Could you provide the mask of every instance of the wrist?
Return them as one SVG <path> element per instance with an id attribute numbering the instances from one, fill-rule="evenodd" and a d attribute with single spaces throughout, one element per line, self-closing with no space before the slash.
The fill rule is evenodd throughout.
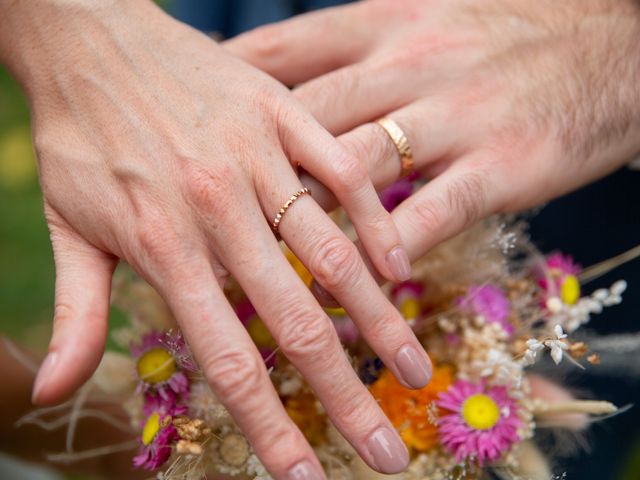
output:
<path id="1" fill-rule="evenodd" d="M 73 68 L 77 69 L 92 63 L 98 63 L 117 47 L 121 47 L 143 27 L 151 27 L 167 16 L 149 0 L 0 0 L 0 60 L 17 79 L 29 97 L 48 83 L 55 81 L 56 73 Z"/>

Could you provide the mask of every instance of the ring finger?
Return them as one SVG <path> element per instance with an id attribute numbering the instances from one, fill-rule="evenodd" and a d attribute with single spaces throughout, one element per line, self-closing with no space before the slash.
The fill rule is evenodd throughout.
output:
<path id="1" fill-rule="evenodd" d="M 279 227 L 282 237 L 292 250 L 309 269 L 319 283 L 334 295 L 351 316 L 370 345 L 400 381 L 410 388 L 421 388 L 429 382 L 431 366 L 427 355 L 405 320 L 384 295 L 366 267 L 354 245 L 311 198 L 307 196 L 301 198 L 285 212 Z M 288 196 L 284 193 L 300 187 L 299 181 L 290 170 L 273 168 L 272 185 L 279 181 L 280 185 L 275 194 L 261 196 L 265 211 L 277 211 L 279 202 Z M 259 187 L 257 191 L 269 191 Z"/>
<path id="2" fill-rule="evenodd" d="M 358 378 L 343 351 L 332 323 L 285 258 L 259 209 L 249 205 L 242 209 L 243 224 L 250 229 L 245 232 L 237 232 L 233 239 L 212 239 L 216 249 L 225 248 L 225 265 L 242 286 L 282 350 L 307 380 L 337 427 L 352 444 L 369 465 L 385 473 L 396 473 L 406 468 L 408 457 L 406 449 L 394 428 Z M 296 177 L 290 169 L 290 176 Z"/>
<path id="3" fill-rule="evenodd" d="M 437 97 L 422 100 L 387 114 L 399 127 L 406 137 L 413 155 L 414 169 L 421 172 L 429 178 L 437 176 L 455 158 L 462 154 L 467 149 L 469 137 L 460 142 L 458 127 L 472 132 L 473 125 L 465 124 L 465 120 L 457 119 L 453 108 Z M 350 153 L 364 160 L 367 170 L 376 189 L 380 190 L 394 182 L 400 178 L 402 165 L 398 148 L 387 132 L 376 121 L 361 125 L 337 138 Z M 303 184 L 314 191 L 314 198 L 326 209 L 333 209 L 339 204 L 333 194 L 313 177 L 303 174 Z M 455 122 L 456 128 L 450 128 Z"/>

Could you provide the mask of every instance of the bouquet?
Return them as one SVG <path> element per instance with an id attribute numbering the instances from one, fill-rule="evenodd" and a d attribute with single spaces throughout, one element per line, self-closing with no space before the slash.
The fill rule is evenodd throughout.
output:
<path id="1" fill-rule="evenodd" d="M 624 280 L 584 296 L 580 279 L 589 277 L 569 256 L 557 252 L 543 257 L 527 239 L 525 223 L 492 218 L 436 248 L 414 265 L 413 280 L 384 288 L 433 359 L 433 380 L 421 390 L 410 390 L 401 385 L 367 346 L 344 309 L 327 309 L 353 367 L 398 431 L 411 454 L 411 464 L 407 471 L 391 477 L 399 480 L 504 478 L 509 479 L 552 479 L 551 463 L 536 443 L 537 431 L 550 428 L 575 432 L 584 429 L 590 421 L 617 413 L 619 408 L 605 401 L 575 399 L 566 389 L 545 377 L 550 368 L 568 363 L 573 369 L 597 368 L 601 358 L 575 333 L 606 306 L 618 304 L 626 287 Z M 129 314 L 130 323 L 112 335 L 125 352 L 108 352 L 96 374 L 70 408 L 81 409 L 89 397 L 85 389 L 123 400 L 137 448 L 132 460 L 135 467 L 148 470 L 160 480 L 233 478 L 266 480 L 271 478 L 226 410 L 208 386 L 168 309 L 152 289 L 130 272 L 121 272 L 115 286 L 114 303 Z M 367 467 L 333 425 L 304 379 L 279 351 L 270 334 L 239 286 L 230 282 L 225 291 L 262 355 L 285 408 L 314 448 L 330 479 L 359 480 L 386 478 Z M 287 258 L 303 280 L 309 284 L 312 276 L 285 246 Z M 347 232 L 350 228 L 346 219 L 337 214 L 336 219 Z"/>

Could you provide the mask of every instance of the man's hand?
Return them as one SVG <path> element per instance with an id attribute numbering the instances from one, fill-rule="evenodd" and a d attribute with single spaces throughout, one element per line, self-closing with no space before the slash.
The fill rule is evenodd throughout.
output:
<path id="1" fill-rule="evenodd" d="M 392 212 L 411 259 L 415 260 L 437 244 L 491 213 L 517 211 L 547 201 L 617 169 L 640 151 L 640 4 L 635 0 L 430 0 L 371 0 L 301 16 L 282 23 L 263 27 L 226 42 L 226 48 L 289 85 L 300 84 L 294 94 L 331 133 L 353 154 L 365 160 L 377 189 L 397 180 L 401 166 L 395 146 L 379 125 L 371 122 L 382 116 L 392 117 L 406 133 L 414 154 L 416 166 L 431 182 Z M 336 204 L 328 195 L 321 201 L 327 208 Z M 320 200 L 318 181 L 309 182 Z"/>

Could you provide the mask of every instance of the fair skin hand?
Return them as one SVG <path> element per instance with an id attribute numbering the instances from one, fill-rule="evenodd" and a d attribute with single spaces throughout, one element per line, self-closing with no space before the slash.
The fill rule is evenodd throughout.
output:
<path id="1" fill-rule="evenodd" d="M 640 4 L 635 0 L 488 0 L 370 0 L 304 15 L 281 23 L 263 27 L 226 42 L 226 48 L 289 85 L 299 85 L 293 93 L 326 128 L 353 154 L 365 160 L 376 188 L 381 188 L 398 179 L 401 164 L 394 145 L 381 127 L 372 122 L 385 115 L 396 121 L 405 133 L 414 152 L 415 167 L 431 181 L 392 212 L 411 259 L 417 259 L 434 246 L 492 213 L 520 211 L 561 195 L 616 170 L 640 152 L 640 49 Z M 319 181 L 305 179 L 327 209 L 337 204 L 328 191 L 321 195 Z"/>
<path id="2" fill-rule="evenodd" d="M 302 186 L 294 170 L 298 164 L 328 187 L 348 211 L 376 266 L 389 279 L 400 280 L 409 276 L 409 266 L 397 230 L 377 198 L 364 166 L 311 117 L 286 88 L 255 68 L 228 54 L 209 38 L 168 17 L 151 2 L 140 0 L 49 0 L 40 2 L 0 0 L 0 58 L 23 85 L 31 106 L 40 177 L 57 270 L 54 330 L 48 355 L 35 382 L 34 401 L 51 405 L 69 396 L 94 372 L 104 350 L 112 273 L 119 259 L 127 262 L 157 289 L 171 308 L 210 385 L 238 422 L 267 468 L 276 479 L 324 479 L 320 464 L 303 436 L 287 416 L 258 353 L 223 294 L 221 286 L 230 273 L 240 282 L 285 354 L 305 376 L 340 431 L 371 466 L 383 472 L 397 472 L 407 466 L 407 452 L 391 424 L 357 377 L 343 352 L 329 318 L 287 262 L 269 225 L 278 210 Z M 402 382 L 411 387 L 425 386 L 430 376 L 429 360 L 410 328 L 378 287 L 355 248 L 308 194 L 291 206 L 280 225 L 280 235 L 322 285 L 336 297 L 356 321 L 371 346 Z"/>

